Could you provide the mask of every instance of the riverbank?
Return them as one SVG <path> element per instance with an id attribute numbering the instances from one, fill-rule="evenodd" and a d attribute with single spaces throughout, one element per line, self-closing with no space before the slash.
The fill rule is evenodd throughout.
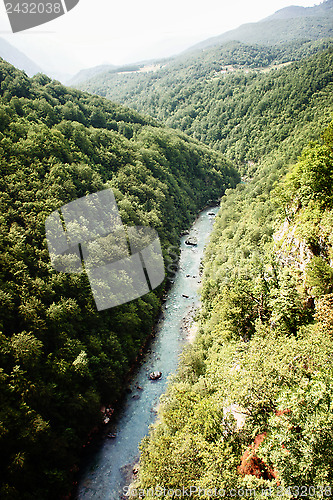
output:
<path id="1" fill-rule="evenodd" d="M 179 356 L 183 348 L 194 335 L 194 315 L 200 303 L 199 294 L 201 283 L 200 273 L 201 261 L 206 243 L 212 230 L 214 218 L 207 214 L 213 210 L 215 214 L 219 209 L 210 207 L 200 214 L 190 230 L 190 234 L 199 236 L 197 246 L 191 247 L 185 244 L 186 237 L 181 238 L 181 254 L 179 262 L 179 268 L 162 309 L 162 313 L 148 348 L 142 354 L 137 367 L 133 371 L 126 387 L 127 391 L 118 409 L 114 414 L 110 423 L 111 431 L 116 437 L 111 439 L 100 440 L 98 449 L 89 457 L 87 456 L 81 472 L 76 498 L 81 499 L 99 499 L 118 500 L 123 487 L 132 471 L 139 456 L 139 444 L 148 433 L 149 427 L 155 420 L 160 397 L 166 390 L 169 376 L 176 372 Z M 162 379 L 155 381 L 151 381 L 148 374 L 153 371 L 162 371 Z"/>

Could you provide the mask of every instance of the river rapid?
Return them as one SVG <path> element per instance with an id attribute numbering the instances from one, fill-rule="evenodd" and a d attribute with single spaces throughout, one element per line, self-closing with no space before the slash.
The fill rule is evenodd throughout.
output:
<path id="1" fill-rule="evenodd" d="M 156 329 L 156 336 L 152 341 L 142 363 L 134 374 L 129 386 L 130 390 L 123 402 L 122 407 L 108 431 L 114 433 L 116 437 L 104 440 L 98 450 L 83 468 L 76 498 L 80 500 L 118 500 L 123 498 L 124 489 L 131 481 L 132 471 L 139 458 L 139 445 L 144 436 L 148 434 L 150 425 L 155 421 L 160 396 L 166 391 L 169 376 L 176 372 L 181 351 L 189 339 L 187 326 L 190 322 L 193 313 L 200 303 L 199 291 L 201 284 L 199 273 L 201 261 L 213 227 L 214 216 L 207 214 L 217 214 L 219 207 L 211 207 L 201 212 L 191 228 L 189 236 L 181 237 L 181 251 L 179 267 L 162 309 L 162 314 Z M 156 381 L 149 380 L 149 374 L 154 371 L 162 371 L 162 378 Z M 187 246 L 184 241 L 190 236 L 198 240 L 197 246 Z"/>

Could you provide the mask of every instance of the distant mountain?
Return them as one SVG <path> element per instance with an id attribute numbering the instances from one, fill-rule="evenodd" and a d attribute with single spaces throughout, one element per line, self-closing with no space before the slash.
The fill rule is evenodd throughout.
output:
<path id="1" fill-rule="evenodd" d="M 129 73 L 137 71 L 145 72 L 145 67 L 152 67 L 155 71 L 158 66 L 163 67 L 172 61 L 179 62 L 190 53 L 196 53 L 199 57 L 199 52 L 208 48 L 218 47 L 227 43 L 237 41 L 245 44 L 280 45 L 283 51 L 286 43 L 322 40 L 333 37 L 333 0 L 327 0 L 322 3 L 313 7 L 290 6 L 279 10 L 272 15 L 256 23 L 249 23 L 215 37 L 208 39 L 193 46 L 178 56 L 161 61 L 147 61 L 122 67 L 110 65 L 102 65 L 82 70 L 65 83 L 68 85 L 81 88 L 98 93 L 102 95 L 108 95 L 99 88 L 97 89 L 86 84 L 94 79 L 99 77 L 105 82 L 114 77 L 115 73 Z M 110 97 L 117 100 L 118 96 L 111 95 Z M 290 60 L 294 60 L 292 56 Z"/>
<path id="2" fill-rule="evenodd" d="M 291 6 L 279 10 L 277 11 L 272 15 L 271 15 L 261 21 L 269 21 L 279 19 L 288 19 L 300 17 L 307 17 L 311 15 L 313 11 L 311 7 L 307 8 L 299 6 Z"/>
<path id="3" fill-rule="evenodd" d="M 146 60 L 135 63 L 123 65 L 124 66 L 106 65 L 101 65 L 90 68 L 84 69 L 80 71 L 75 75 L 66 81 L 66 84 L 74 87 L 92 79 L 99 75 L 104 74 L 113 75 L 117 73 L 132 73 L 139 72 L 146 73 L 155 72 L 162 68 L 165 64 L 174 58 L 170 58 L 168 59 L 158 59 Z"/>
<path id="4" fill-rule="evenodd" d="M 22 52 L 0 37 L 0 57 L 13 65 L 19 69 L 25 71 L 28 76 L 32 76 L 38 73 L 43 71 L 35 62 L 30 59 Z"/>
<path id="5" fill-rule="evenodd" d="M 288 19 L 302 17 L 319 16 L 326 15 L 327 11 L 333 8 L 333 0 L 327 0 L 322 3 L 318 5 L 312 7 L 290 6 L 279 10 L 272 15 L 264 19 L 263 22 L 268 21 L 280 19 Z"/>
<path id="6" fill-rule="evenodd" d="M 274 14 L 256 23 L 250 23 L 242 25 L 238 28 L 224 33 L 220 35 L 206 40 L 190 48 L 189 51 L 203 49 L 222 44 L 229 41 L 239 41 L 245 43 L 255 43 L 272 45 L 299 40 L 316 40 L 333 36 L 333 0 L 325 0 L 327 1 L 313 7 L 304 8 L 304 7 L 291 6 L 278 11 Z"/>
<path id="7" fill-rule="evenodd" d="M 180 56 L 155 73 L 101 74 L 81 85 L 81 89 L 103 96 L 162 122 L 168 126 L 179 129 L 191 136 L 204 142 L 211 147 L 222 152 L 229 151 L 233 160 L 240 165 L 255 158 L 246 155 L 250 144 L 256 144 L 256 134 L 261 127 L 266 128 L 268 123 L 272 127 L 273 120 L 286 125 L 288 113 L 297 116 L 310 95 L 324 83 L 333 81 L 332 72 L 333 39 L 307 42 L 300 41 L 272 46 L 249 45 L 239 42 L 233 42 Z M 263 149 L 274 150 L 276 138 L 281 137 L 281 131 L 277 130 L 271 143 L 268 139 L 268 131 Z M 304 64 L 304 72 L 295 79 L 295 71 Z M 269 103 L 265 97 L 269 89 L 273 89 Z M 312 83 L 313 71 L 318 81 Z M 303 80 L 308 81 L 309 87 L 303 85 Z M 254 131 L 251 139 L 249 134 L 250 130 Z M 255 159 L 259 158 L 263 151 L 261 150 Z M 313 62 L 305 64 L 311 57 Z M 294 106 L 289 110 L 291 100 Z M 258 100 L 255 106 L 255 95 Z M 324 57 L 330 58 L 328 63 Z"/>
<path id="8" fill-rule="evenodd" d="M 118 67 L 114 65 L 108 65 L 104 64 L 106 65 L 101 65 L 81 70 L 69 80 L 68 80 L 67 84 L 70 85 L 76 85 L 94 77 L 101 73 L 103 73 L 114 70 Z"/>

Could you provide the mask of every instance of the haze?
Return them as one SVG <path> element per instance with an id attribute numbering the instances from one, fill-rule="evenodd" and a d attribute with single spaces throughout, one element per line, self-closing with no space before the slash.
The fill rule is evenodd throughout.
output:
<path id="1" fill-rule="evenodd" d="M 241 24 L 258 21 L 280 9 L 292 4 L 309 7 L 319 3 L 312 0 L 276 0 L 269 2 L 261 0 L 235 0 L 231 2 L 224 2 L 220 0 L 207 0 L 203 2 L 188 0 L 172 0 L 158 3 L 154 0 L 129 0 L 123 3 L 107 0 L 80 0 L 79 4 L 67 14 L 45 25 L 26 32 L 12 34 L 3 1 L 0 6 L 0 36 L 15 46 L 51 74 L 57 72 L 73 74 L 81 69 L 107 63 L 117 65 L 174 55 L 198 42 L 237 27 Z"/>

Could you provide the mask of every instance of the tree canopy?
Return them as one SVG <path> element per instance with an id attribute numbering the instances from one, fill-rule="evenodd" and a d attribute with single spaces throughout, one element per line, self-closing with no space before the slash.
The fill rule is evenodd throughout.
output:
<path id="1" fill-rule="evenodd" d="M 86 274 L 72 275 L 56 272 L 51 266 L 45 238 L 45 219 L 55 210 L 75 199 L 108 187 L 112 187 L 124 223 L 131 225 L 149 225 L 158 231 L 165 256 L 169 247 L 178 243 L 180 233 L 194 220 L 195 214 L 211 200 L 220 198 L 227 188 L 234 187 L 240 178 L 231 163 L 220 155 L 182 133 L 168 129 L 151 119 L 101 98 L 70 89 L 40 74 L 31 79 L 2 60 L 0 66 L 0 250 L 0 380 L 1 388 L 0 422 L 1 474 L 0 497 L 9 500 L 58 498 L 70 490 L 74 466 L 91 429 L 101 422 L 100 405 L 114 403 L 124 390 L 124 378 L 152 330 L 159 309 L 163 286 L 136 301 L 98 313 L 96 309 Z"/>

